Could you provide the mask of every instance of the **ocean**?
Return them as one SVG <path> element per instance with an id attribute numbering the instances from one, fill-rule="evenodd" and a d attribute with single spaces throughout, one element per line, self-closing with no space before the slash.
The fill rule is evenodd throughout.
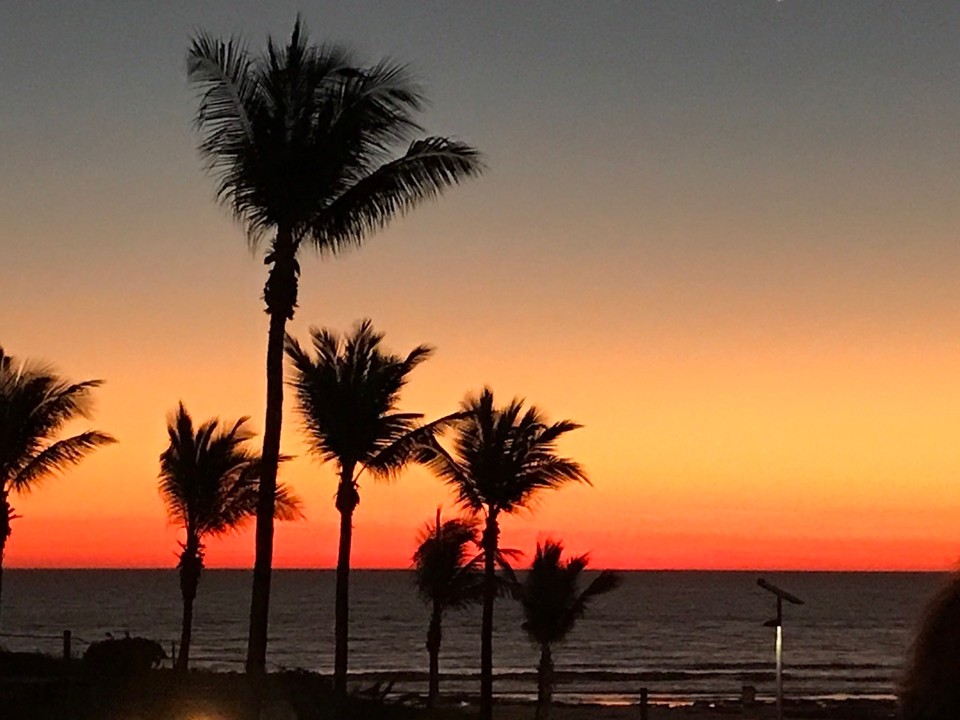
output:
<path id="1" fill-rule="evenodd" d="M 635 701 L 644 687 L 656 701 L 680 701 L 739 697 L 743 685 L 755 686 L 761 698 L 774 694 L 774 630 L 763 623 L 775 615 L 775 598 L 755 584 L 761 575 L 805 600 L 802 606 L 785 604 L 783 631 L 785 694 L 805 698 L 891 698 L 924 605 L 944 579 L 939 574 L 893 573 L 624 572 L 624 585 L 611 594 L 599 598 L 554 655 L 559 679 L 556 697 L 560 701 L 622 703 Z M 60 653 L 62 631 L 70 629 L 78 655 L 89 642 L 126 633 L 160 640 L 166 648 L 179 639 L 181 603 L 175 570 L 8 570 L 4 572 L 0 628 L 0 645 L 9 649 Z M 417 596 L 410 571 L 354 571 L 351 575 L 350 669 L 360 683 L 370 684 L 384 676 L 396 679 L 395 690 L 425 691 L 428 660 L 424 645 L 428 612 Z M 330 672 L 333 664 L 334 571 L 282 570 L 274 573 L 268 658 L 270 667 Z M 204 572 L 195 607 L 192 665 L 219 670 L 243 669 L 251 576 L 246 571 L 212 570 Z M 496 609 L 494 648 L 497 696 L 524 699 L 535 698 L 537 651 L 522 633 L 519 606 L 512 600 L 500 600 Z M 442 693 L 477 693 L 480 614 L 477 607 L 445 616 L 441 655 Z"/>

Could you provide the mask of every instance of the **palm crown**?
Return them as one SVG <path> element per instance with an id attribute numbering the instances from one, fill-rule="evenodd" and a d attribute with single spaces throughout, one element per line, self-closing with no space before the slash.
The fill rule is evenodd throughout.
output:
<path id="1" fill-rule="evenodd" d="M 361 68 L 349 51 L 334 45 L 311 45 L 299 17 L 288 44 L 279 47 L 270 39 L 265 53 L 253 57 L 239 38 L 223 41 L 200 32 L 188 52 L 188 76 L 202 93 L 196 123 L 201 133 L 200 151 L 217 180 L 217 195 L 246 225 L 251 241 L 278 227 L 289 229 L 296 244 L 306 238 L 322 250 L 336 251 L 349 244 L 358 244 L 369 231 L 383 226 L 393 216 L 439 193 L 444 187 L 479 173 L 481 166 L 476 151 L 462 143 L 437 136 L 408 141 L 423 130 L 414 118 L 425 104 L 419 88 L 403 66 L 384 62 Z M 409 141 L 405 152 L 398 155 L 393 149 Z"/>
<path id="2" fill-rule="evenodd" d="M 502 408 L 495 407 L 492 389 L 486 388 L 479 395 L 468 397 L 461 405 L 461 420 L 457 423 L 452 454 L 435 441 L 429 441 L 419 448 L 419 457 L 443 480 L 453 486 L 461 504 L 475 512 L 486 510 L 489 514 L 512 513 L 525 506 L 537 491 L 555 488 L 572 481 L 590 483 L 583 469 L 576 461 L 559 456 L 556 451 L 556 441 L 561 435 L 581 427 L 568 419 L 549 424 L 535 405 L 523 410 L 523 400 L 516 398 Z"/>
<path id="3" fill-rule="evenodd" d="M 432 349 L 424 345 L 415 348 L 404 357 L 382 350 L 383 334 L 374 330 L 369 320 L 362 320 L 347 337 L 326 329 L 313 329 L 312 334 L 313 355 L 288 336 L 286 350 L 294 368 L 293 384 L 304 428 L 311 440 L 311 448 L 324 462 L 335 461 L 342 469 L 361 466 L 380 476 L 390 476 L 399 471 L 414 445 L 411 432 L 417 429 L 422 414 L 396 411 L 400 395 L 413 369 L 432 354 Z"/>
<path id="4" fill-rule="evenodd" d="M 51 368 L 27 361 L 19 363 L 0 347 L 0 494 L 29 491 L 46 477 L 77 463 L 97 447 L 115 442 L 110 435 L 97 431 L 86 431 L 68 438 L 57 439 L 67 424 L 78 418 L 88 418 L 92 407 L 92 391 L 103 383 L 98 380 L 72 383 L 59 377 Z"/>
<path id="5" fill-rule="evenodd" d="M 210 420 L 197 427 L 181 402 L 167 425 L 169 444 L 160 457 L 160 492 L 171 520 L 184 526 L 187 536 L 186 545 L 195 540 L 199 542 L 204 536 L 218 536 L 236 529 L 256 513 L 258 495 L 259 455 L 245 447 L 254 434 L 246 429 L 247 418 L 242 418 L 231 424 L 224 425 L 217 419 Z M 300 516 L 299 501 L 282 485 L 276 492 L 276 518 L 291 521 Z"/>
<path id="6" fill-rule="evenodd" d="M 413 557 L 416 581 L 420 596 L 426 602 L 436 601 L 443 608 L 455 609 L 479 601 L 482 578 L 482 557 L 478 524 L 475 518 L 465 517 L 448 520 L 441 522 L 438 511 L 437 522 L 424 526 L 417 538 L 418 547 Z"/>
<path id="7" fill-rule="evenodd" d="M 542 546 L 538 544 L 536 554 L 530 569 L 520 587 L 520 596 L 525 618 L 523 628 L 536 644 L 550 644 L 562 641 L 585 612 L 588 603 L 597 596 L 612 591 L 621 583 L 620 576 L 610 571 L 602 571 L 581 593 L 580 580 L 589 560 L 585 554 L 565 561 L 561 559 L 563 547 L 561 543 L 548 540 Z"/>

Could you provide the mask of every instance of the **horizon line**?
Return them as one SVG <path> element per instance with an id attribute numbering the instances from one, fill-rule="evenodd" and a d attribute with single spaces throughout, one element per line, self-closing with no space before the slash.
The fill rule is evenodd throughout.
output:
<path id="1" fill-rule="evenodd" d="M 865 573 L 880 574 L 887 573 L 948 574 L 958 571 L 954 568 L 749 568 L 723 568 L 633 567 L 588 567 L 587 571 L 607 571 L 639 573 L 643 572 L 700 573 L 824 573 Z M 157 565 L 54 566 L 48 565 L 24 565 L 22 566 L 6 566 L 5 570 L 16 571 L 177 571 L 177 566 Z M 365 567 L 352 567 L 351 570 L 378 572 L 414 572 L 413 566 L 369 566 Z M 332 572 L 336 570 L 336 566 L 285 566 L 272 568 L 276 571 L 287 571 L 302 572 L 313 571 Z M 223 566 L 205 567 L 203 571 L 220 571 L 253 572 L 253 568 L 248 566 L 221 565 Z M 522 571 L 526 568 L 518 568 Z"/>

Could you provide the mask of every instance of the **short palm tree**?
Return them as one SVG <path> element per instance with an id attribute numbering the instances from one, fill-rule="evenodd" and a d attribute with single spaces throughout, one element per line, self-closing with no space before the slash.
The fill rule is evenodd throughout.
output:
<path id="1" fill-rule="evenodd" d="M 293 317 L 297 303 L 300 251 L 305 244 L 329 255 L 357 245 L 392 219 L 482 170 L 477 152 L 468 145 L 439 136 L 410 140 L 423 131 L 414 118 L 423 109 L 424 97 L 404 67 L 386 62 L 363 66 L 340 47 L 311 45 L 298 17 L 289 41 L 279 45 L 269 38 L 265 52 L 253 56 L 240 38 L 219 39 L 202 32 L 195 36 L 187 55 L 188 79 L 200 92 L 196 124 L 201 137 L 199 151 L 217 183 L 217 196 L 244 225 L 251 245 L 266 243 L 265 263 L 270 267 L 263 295 L 269 322 L 266 368 L 267 389 L 260 502 L 257 512 L 256 548 L 247 663 L 248 672 L 263 673 L 265 665 L 273 541 L 273 511 L 282 419 L 283 383 L 283 350 L 286 322 Z"/>
<path id="2" fill-rule="evenodd" d="M 604 571 L 598 574 L 584 590 L 580 590 L 581 576 L 589 561 L 586 554 L 562 561 L 562 543 L 547 540 L 542 546 L 538 544 L 536 554 L 529 571 L 520 585 L 519 594 L 525 620 L 522 628 L 541 651 L 538 669 L 538 696 L 536 714 L 537 720 L 546 720 L 550 710 L 554 682 L 553 645 L 562 642 L 585 612 L 587 605 L 593 598 L 611 591 L 621 583 L 621 577 L 614 572 Z"/>
<path id="3" fill-rule="evenodd" d="M 442 618 L 445 611 L 460 608 L 480 601 L 482 597 L 482 554 L 480 550 L 480 534 L 477 520 L 471 516 L 442 521 L 439 508 L 435 522 L 426 524 L 417 537 L 418 546 L 413 558 L 417 587 L 422 600 L 430 605 L 431 613 L 426 645 L 429 655 L 428 705 L 433 706 L 439 694 L 439 654 L 442 637 Z"/>
<path id="4" fill-rule="evenodd" d="M 258 497 L 260 464 L 258 455 L 245 446 L 254 435 L 245 428 L 248 418 L 242 418 L 231 424 L 213 418 L 197 427 L 181 402 L 168 421 L 169 445 L 160 456 L 160 472 L 159 489 L 171 520 L 183 526 L 185 536 L 178 564 L 183 605 L 182 628 L 177 668 L 186 671 L 191 646 L 193 607 L 203 566 L 205 540 L 235 531 L 256 513 Z M 280 484 L 276 493 L 275 516 L 283 521 L 300 517 L 299 500 Z"/>
<path id="5" fill-rule="evenodd" d="M 30 361 L 18 361 L 0 348 L 0 590 L 2 590 L 2 563 L 7 543 L 12 531 L 11 522 L 16 516 L 10 502 L 11 494 L 28 492 L 38 487 L 43 480 L 76 464 L 98 447 L 115 442 L 110 435 L 97 431 L 87 431 L 65 438 L 59 437 L 67 424 L 79 418 L 88 418 L 92 407 L 92 391 L 103 383 L 99 379 L 73 383 L 61 378 L 52 368 Z"/>
<path id="6" fill-rule="evenodd" d="M 590 482 L 578 462 L 557 455 L 556 444 L 559 437 L 581 426 L 569 420 L 549 423 L 537 407 L 523 408 L 523 401 L 515 398 L 504 407 L 496 407 L 492 390 L 486 388 L 477 396 L 468 396 L 461 405 L 461 418 L 455 422 L 451 450 L 447 450 L 436 438 L 428 438 L 418 449 L 418 459 L 427 464 L 440 479 L 453 486 L 461 506 L 474 513 L 483 513 L 485 523 L 482 539 L 484 558 L 484 583 L 481 634 L 481 720 L 491 720 L 493 698 L 493 659 L 492 642 L 494 602 L 497 594 L 496 563 L 499 547 L 499 519 L 502 514 L 511 514 L 529 506 L 531 500 L 539 491 L 557 488 L 569 482 Z"/>
<path id="7" fill-rule="evenodd" d="M 397 411 L 400 394 L 414 368 L 430 356 L 432 350 L 426 346 L 418 346 L 405 356 L 391 354 L 381 348 L 383 334 L 375 331 L 369 320 L 363 320 L 345 337 L 326 329 L 312 329 L 312 353 L 288 336 L 286 350 L 294 369 L 292 383 L 304 429 L 312 450 L 322 461 L 336 463 L 338 478 L 335 505 L 340 515 L 340 527 L 335 596 L 335 649 L 334 690 L 340 697 L 345 693 L 348 660 L 349 578 L 353 514 L 360 501 L 358 477 L 365 471 L 378 478 L 394 478 L 406 464 L 417 444 L 452 420 L 448 417 L 420 426 L 421 414 Z"/>

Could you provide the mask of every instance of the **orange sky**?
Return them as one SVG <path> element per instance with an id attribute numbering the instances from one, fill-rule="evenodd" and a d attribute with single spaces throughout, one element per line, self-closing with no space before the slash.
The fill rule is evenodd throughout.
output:
<path id="1" fill-rule="evenodd" d="M 363 50 L 409 59 L 429 83 L 428 129 L 472 141 L 486 153 L 488 173 L 372 239 L 364 249 L 332 261 L 305 256 L 299 311 L 290 331 L 303 339 L 312 324 L 342 328 L 370 316 L 396 352 L 430 342 L 438 353 L 415 372 L 403 405 L 430 417 L 453 410 L 464 394 L 489 383 L 502 399 L 523 394 L 552 416 L 582 422 L 561 448 L 587 466 L 595 487 L 571 487 L 543 497 L 534 512 L 506 520 L 503 543 L 530 552 L 538 536 L 561 537 L 573 552 L 591 551 L 595 565 L 635 568 L 944 569 L 960 556 L 960 295 L 957 291 L 960 166 L 960 42 L 956 7 L 934 4 L 898 10 L 778 3 L 730 11 L 694 3 L 686 15 L 659 4 L 545 11 L 535 7 L 445 8 L 421 28 L 418 9 L 374 5 L 362 22 L 346 5 L 304 8 L 317 37 L 346 38 Z M 182 63 L 188 35 L 197 25 L 221 33 L 245 26 L 257 45 L 266 31 L 285 33 L 296 9 L 212 3 L 201 8 L 86 8 L 54 18 L 25 7 L 0 6 L 0 28 L 8 28 L 0 78 L 18 93 L 19 103 L 0 109 L 11 158 L 0 172 L 0 344 L 16 355 L 48 360 L 73 379 L 104 378 L 94 425 L 121 440 L 31 495 L 14 500 L 19 514 L 5 560 L 9 566 L 174 566 L 177 544 L 156 492 L 157 459 L 165 440 L 165 414 L 182 399 L 195 417 L 250 415 L 262 430 L 266 319 L 259 300 L 265 267 L 245 249 L 242 233 L 212 201 L 212 183 L 200 172 Z M 441 503 L 451 513 L 448 491 L 416 468 L 395 485 L 363 485 L 356 518 L 354 564 L 359 567 L 406 567 L 418 528 Z M 337 549 L 332 473 L 307 456 L 288 406 L 283 451 L 297 456 L 282 472 L 304 499 L 307 521 L 277 530 L 278 567 L 331 566 Z M 209 565 L 245 567 L 253 561 L 250 531 L 209 545 Z"/>

